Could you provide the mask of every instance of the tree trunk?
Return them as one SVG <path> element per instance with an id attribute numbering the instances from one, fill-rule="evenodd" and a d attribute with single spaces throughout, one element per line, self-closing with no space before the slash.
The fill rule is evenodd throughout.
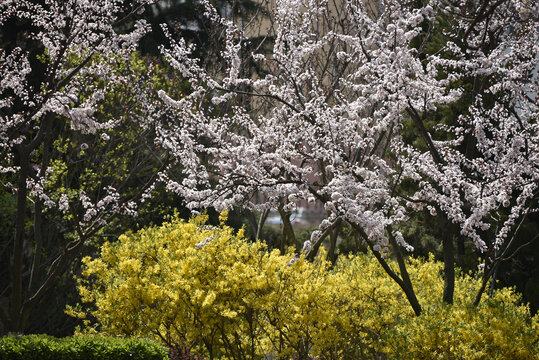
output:
<path id="1" fill-rule="evenodd" d="M 444 280 L 443 301 L 448 304 L 453 304 L 453 300 L 455 284 L 455 269 L 454 248 L 452 232 L 451 231 L 447 231 L 442 240 L 443 251 L 444 271 Z"/>
<path id="2" fill-rule="evenodd" d="M 336 245 L 338 237 L 340 231 L 340 227 L 339 225 L 335 225 L 330 233 L 330 246 L 328 250 L 327 259 L 329 261 L 333 264 L 335 264 L 336 260 Z"/>
<path id="3" fill-rule="evenodd" d="M 269 211 L 268 209 L 264 209 L 260 215 L 256 232 L 256 238 L 257 240 L 261 240 L 263 226 L 264 226 L 266 220 L 269 213 Z"/>
<path id="4" fill-rule="evenodd" d="M 41 266 L 41 256 L 43 240 L 42 235 L 42 207 L 40 199 L 36 199 L 34 209 L 34 222 L 33 226 L 34 230 L 34 240 L 35 244 L 34 249 L 34 253 L 30 275 L 30 278 L 28 286 L 28 291 L 31 292 L 35 290 L 39 271 Z"/>
<path id="5" fill-rule="evenodd" d="M 391 229 L 389 229 L 389 236 L 391 244 L 394 248 L 401 275 L 401 278 L 393 271 L 379 252 L 374 250 L 372 243 L 368 240 L 368 236 L 362 228 L 354 224 L 351 224 L 354 229 L 366 240 L 369 247 L 384 270 L 401 288 L 405 294 L 416 316 L 420 316 L 422 309 L 417 298 L 407 271 L 406 266 L 399 247 L 391 233 Z"/>
<path id="6" fill-rule="evenodd" d="M 298 245 L 293 228 L 290 222 L 290 218 L 291 214 L 290 212 L 285 212 L 281 205 L 278 209 L 281 218 L 283 222 L 283 240 L 281 244 L 281 252 L 283 255 L 286 250 L 284 246 L 284 241 L 285 235 L 287 240 L 292 244 L 295 248 L 296 253 L 299 253 L 301 249 Z"/>
<path id="7" fill-rule="evenodd" d="M 391 227 L 389 227 L 388 230 L 389 239 L 396 257 L 399 268 L 400 274 L 402 279 L 403 285 L 399 284 L 404 291 L 417 317 L 420 315 L 422 310 L 413 288 L 413 285 L 409 276 L 406 265 L 405 260 L 400 247 L 393 235 L 393 231 Z"/>
<path id="8" fill-rule="evenodd" d="M 10 301 L 9 320 L 5 330 L 19 333 L 23 331 L 24 327 L 22 320 L 21 311 L 23 299 L 23 286 L 22 282 L 25 228 L 25 224 L 27 205 L 27 186 L 26 181 L 29 174 L 29 161 L 28 152 L 22 145 L 18 149 L 18 162 L 20 167 L 20 171 L 17 184 L 17 207 L 15 223 L 15 232 L 13 248 L 13 253 L 11 263 L 11 282 L 12 288 Z"/>

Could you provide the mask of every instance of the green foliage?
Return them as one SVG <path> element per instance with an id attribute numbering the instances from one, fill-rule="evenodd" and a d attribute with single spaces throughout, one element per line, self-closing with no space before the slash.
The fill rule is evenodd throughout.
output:
<path id="1" fill-rule="evenodd" d="M 163 360 L 168 358 L 166 348 L 159 343 L 145 339 L 126 339 L 105 337 L 79 336 L 63 338 L 57 338 L 45 335 L 29 335 L 25 336 L 8 336 L 0 338 L 0 360 L 108 360 L 112 359 L 119 360 Z"/>
<path id="2" fill-rule="evenodd" d="M 93 308 L 68 309 L 71 314 L 85 318 L 88 332 L 96 331 L 111 335 L 136 336 L 151 336 L 190 353 L 213 359 L 262 359 L 265 354 L 273 353 L 281 358 L 372 359 L 382 352 L 390 359 L 531 359 L 539 357 L 539 316 L 532 318 L 527 307 L 518 304 L 519 297 L 510 289 L 493 291 L 493 296 L 476 307 L 472 307 L 473 295 L 481 284 L 471 274 L 458 273 L 454 306 L 444 304 L 440 298 L 443 286 L 441 276 L 443 265 L 431 256 L 428 260 L 409 259 L 409 273 L 424 311 L 420 317 L 415 316 L 400 289 L 370 254 L 341 257 L 334 267 L 330 267 L 322 253 L 313 263 L 289 253 L 281 256 L 278 251 L 267 252 L 265 244 L 243 240 L 243 230 L 236 234 L 221 221 L 220 227 L 205 227 L 206 217 L 199 217 L 187 222 L 176 219 L 162 225 L 123 235 L 119 242 L 103 244 L 100 258 L 84 260 L 85 270 L 79 281 L 79 291 L 84 302 L 89 303 Z M 397 270 L 396 264 L 390 262 L 390 266 Z"/>

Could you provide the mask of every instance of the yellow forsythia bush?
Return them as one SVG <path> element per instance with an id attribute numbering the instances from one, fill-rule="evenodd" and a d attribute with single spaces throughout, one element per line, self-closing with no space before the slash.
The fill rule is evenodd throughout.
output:
<path id="1" fill-rule="evenodd" d="M 454 306 L 444 305 L 440 300 L 443 283 L 441 276 L 442 265 L 432 260 L 410 260 L 409 271 L 423 309 L 421 317 L 415 317 L 400 288 L 390 279 L 372 256 L 362 255 L 341 258 L 333 268 L 321 257 L 312 263 L 292 254 L 282 255 L 277 251 L 269 252 L 263 244 L 244 240 L 242 231 L 236 234 L 222 223 L 219 227 L 206 226 L 206 217 L 198 217 L 188 222 L 175 219 L 165 224 L 121 236 L 118 242 L 104 244 L 97 259 L 84 258 L 85 269 L 79 281 L 79 289 L 83 302 L 90 306 L 67 310 L 73 315 L 86 318 L 88 329 L 111 335 L 148 337 L 162 340 L 171 346 L 180 344 L 191 353 L 209 359 L 263 359 L 268 353 L 282 359 L 371 359 L 381 356 L 392 359 L 536 359 L 539 353 L 539 318 L 531 318 L 526 307 L 517 305 L 517 296 L 508 289 L 496 292 L 477 307 L 471 306 L 471 296 L 480 284 L 466 273 L 458 275 Z"/>
<path id="2" fill-rule="evenodd" d="M 397 325 L 392 329 L 386 342 L 386 352 L 392 354 L 399 354 L 398 359 L 461 359 L 465 360 L 494 359 L 539 359 L 539 314 L 531 319 L 528 306 L 518 305 L 519 296 L 511 289 L 506 288 L 494 291 L 491 298 L 485 297 L 477 307 L 471 305 L 480 283 L 468 274 L 457 274 L 456 279 L 454 302 L 451 306 L 443 303 L 439 298 L 444 284 L 441 278 L 443 263 L 435 262 L 432 258 L 427 261 L 412 259 L 410 269 L 412 281 L 417 284 L 416 289 L 419 300 L 423 305 L 423 312 L 421 316 Z"/>

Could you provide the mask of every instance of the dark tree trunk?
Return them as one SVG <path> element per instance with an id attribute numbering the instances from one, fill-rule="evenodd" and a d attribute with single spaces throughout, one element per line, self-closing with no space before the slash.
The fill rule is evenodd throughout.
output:
<path id="1" fill-rule="evenodd" d="M 444 272 L 444 280 L 443 301 L 448 304 L 453 304 L 453 300 L 455 284 L 455 271 L 454 248 L 452 232 L 448 231 L 444 236 L 442 242 L 443 250 Z"/>
<path id="2" fill-rule="evenodd" d="M 9 319 L 5 330 L 19 333 L 23 331 L 24 327 L 22 320 L 21 312 L 23 300 L 23 283 L 22 279 L 25 236 L 25 225 L 27 206 L 27 186 L 26 181 L 29 174 L 29 154 L 27 150 L 24 146 L 18 146 L 18 163 L 20 170 L 17 185 L 17 207 L 15 223 L 15 233 L 11 263 L 11 284 L 12 288 L 10 302 Z"/>

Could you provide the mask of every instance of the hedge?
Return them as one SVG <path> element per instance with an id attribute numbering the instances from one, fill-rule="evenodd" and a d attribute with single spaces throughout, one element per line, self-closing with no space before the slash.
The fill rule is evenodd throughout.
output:
<path id="1" fill-rule="evenodd" d="M 12 335 L 0 338 L 0 360 L 112 360 L 161 360 L 168 359 L 168 353 L 166 347 L 157 342 L 145 339 L 135 339 L 89 336 L 78 336 L 62 338 L 57 338 L 46 335 L 34 335 L 16 336 Z"/>

